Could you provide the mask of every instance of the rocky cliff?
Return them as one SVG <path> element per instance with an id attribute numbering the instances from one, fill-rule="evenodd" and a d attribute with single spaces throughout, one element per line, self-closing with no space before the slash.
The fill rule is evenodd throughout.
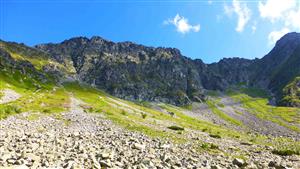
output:
<path id="1" fill-rule="evenodd" d="M 7 62 L 7 56 L 12 55 L 16 49 L 27 56 L 32 57 L 36 60 L 44 59 L 40 66 L 43 71 L 55 77 L 54 79 L 71 79 L 80 81 L 105 90 L 111 94 L 128 100 L 151 101 L 160 101 L 180 105 L 187 104 L 193 101 L 200 101 L 205 99 L 204 90 L 225 90 L 232 85 L 243 84 L 253 87 L 258 87 L 267 90 L 275 96 L 278 103 L 285 105 L 292 105 L 285 102 L 280 101 L 284 97 L 283 88 L 296 77 L 300 75 L 300 33 L 289 33 L 280 39 L 269 53 L 261 59 L 252 60 L 237 58 L 229 58 L 223 59 L 216 63 L 208 64 L 203 63 L 200 59 L 193 60 L 182 55 L 178 49 L 157 47 L 159 48 L 148 47 L 130 42 L 125 42 L 115 43 L 96 36 L 91 38 L 81 37 L 74 38 L 55 44 L 51 43 L 38 45 L 33 48 L 28 47 L 22 44 L 1 42 L 10 48 L 1 48 L 1 61 L 2 65 Z M 38 54 L 42 58 L 35 58 Z M 32 61 L 32 58 L 26 61 Z"/>

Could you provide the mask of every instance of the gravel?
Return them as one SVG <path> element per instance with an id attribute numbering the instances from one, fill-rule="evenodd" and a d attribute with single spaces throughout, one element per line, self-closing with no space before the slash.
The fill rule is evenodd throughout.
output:
<path id="1" fill-rule="evenodd" d="M 255 152 L 255 145 L 244 145 L 237 142 L 220 139 L 216 140 L 205 135 L 196 137 L 203 137 L 201 140 L 213 141 L 218 142 L 222 141 L 220 147 L 226 152 L 233 155 L 238 149 L 242 149 L 246 151 L 250 154 L 247 160 L 235 159 L 220 153 L 215 154 L 204 151 L 200 151 L 190 142 L 182 144 L 177 144 L 164 140 L 148 137 L 143 134 L 126 130 L 114 124 L 100 114 L 86 114 L 79 105 L 84 104 L 79 100 L 72 98 L 70 111 L 63 114 L 62 119 L 58 119 L 51 116 L 41 116 L 38 120 L 30 121 L 25 118 L 31 114 L 27 113 L 16 115 L 0 121 L 0 167 L 27 168 L 126 168 L 128 169 L 147 168 L 238 168 L 241 164 L 247 168 L 266 168 L 271 166 L 278 167 L 300 168 L 300 160 L 298 156 L 282 157 L 271 154 L 269 151 Z M 64 121 L 68 121 L 67 125 Z"/>

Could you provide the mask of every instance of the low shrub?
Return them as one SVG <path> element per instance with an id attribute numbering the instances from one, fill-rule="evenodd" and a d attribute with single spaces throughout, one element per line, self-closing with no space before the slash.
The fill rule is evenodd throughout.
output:
<path id="1" fill-rule="evenodd" d="M 220 139 L 222 137 L 220 135 L 216 134 L 210 134 L 209 136 L 213 138 L 216 138 Z"/>
<path id="2" fill-rule="evenodd" d="M 179 131 L 177 130 L 181 131 L 185 129 L 183 127 L 175 126 L 172 126 L 168 127 L 169 129 Z"/>
<path id="3" fill-rule="evenodd" d="M 147 115 L 146 113 L 141 113 L 142 118 L 144 119 L 148 116 Z"/>
<path id="4" fill-rule="evenodd" d="M 52 111 L 48 109 L 44 109 L 43 112 L 43 113 L 50 114 L 51 112 Z"/>
<path id="5" fill-rule="evenodd" d="M 124 110 L 123 111 L 122 109 L 121 114 L 125 116 L 127 115 L 127 112 Z"/>

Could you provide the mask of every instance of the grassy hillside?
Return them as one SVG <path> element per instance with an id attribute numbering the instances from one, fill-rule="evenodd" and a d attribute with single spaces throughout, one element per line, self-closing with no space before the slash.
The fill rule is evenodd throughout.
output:
<path id="1" fill-rule="evenodd" d="M 68 110 L 69 99 L 71 95 L 83 101 L 82 106 L 87 113 L 94 113 L 101 114 L 115 123 L 129 130 L 140 132 L 152 137 L 157 137 L 179 143 L 184 143 L 188 141 L 192 141 L 199 146 L 203 144 L 203 140 L 195 141 L 190 137 L 191 133 L 203 133 L 213 138 L 232 139 L 242 142 L 250 142 L 261 145 L 271 145 L 277 147 L 276 150 L 280 151 L 291 150 L 298 154 L 300 150 L 300 144 L 287 138 L 275 138 L 270 140 L 267 136 L 248 134 L 245 132 L 240 132 L 217 125 L 210 122 L 191 117 L 184 113 L 185 109 L 171 105 L 161 103 L 159 104 L 150 103 L 147 107 L 142 106 L 139 104 L 119 99 L 109 95 L 97 89 L 75 83 L 67 83 L 60 87 L 46 86 L 42 89 L 37 89 L 30 87 L 29 82 L 25 83 L 24 82 L 16 83 L 18 81 L 7 81 L 5 76 L 1 75 L 1 89 L 9 88 L 14 90 L 21 94 L 21 98 L 10 103 L 0 105 L 0 118 L 6 118 L 11 115 L 26 112 L 32 114 L 27 118 L 34 120 L 41 116 L 53 116 L 60 119 L 59 114 Z M 277 108 L 272 111 L 277 116 L 282 118 L 282 124 L 293 121 L 299 123 L 298 117 L 295 113 L 296 109 L 291 109 Z M 275 119 L 273 114 L 269 111 L 268 106 L 264 107 L 264 100 L 255 100 L 255 103 L 244 103 L 250 108 L 254 108 L 258 111 L 256 113 L 258 117 Z M 243 94 L 231 96 L 237 99 L 250 99 L 250 97 Z M 281 110 L 286 110 L 285 114 L 280 113 Z M 288 127 L 294 130 L 299 130 L 295 127 Z M 160 109 L 150 108 L 155 105 Z M 231 122 L 232 119 L 224 118 Z M 241 125 L 239 121 L 236 125 Z M 253 107 L 253 104 L 259 104 Z M 215 112 L 217 108 L 213 107 Z M 275 122 L 280 122 L 275 120 Z"/>

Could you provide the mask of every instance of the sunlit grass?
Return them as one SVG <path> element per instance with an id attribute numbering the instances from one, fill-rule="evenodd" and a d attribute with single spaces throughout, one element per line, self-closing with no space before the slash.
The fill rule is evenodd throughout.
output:
<path id="1" fill-rule="evenodd" d="M 255 114 L 257 117 L 262 119 L 271 121 L 285 127 L 295 131 L 300 132 L 300 129 L 296 126 L 289 123 L 295 123 L 299 124 L 300 122 L 300 109 L 298 108 L 286 107 L 280 107 L 268 105 L 268 99 L 259 97 L 253 98 L 255 97 L 250 97 L 249 95 L 238 92 L 232 91 L 229 92 L 229 94 L 235 101 L 240 103 L 251 113 Z"/>

